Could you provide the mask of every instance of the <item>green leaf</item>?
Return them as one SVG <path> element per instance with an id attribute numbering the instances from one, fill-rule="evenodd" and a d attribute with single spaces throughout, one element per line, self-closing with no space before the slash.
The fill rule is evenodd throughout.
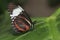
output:
<path id="1" fill-rule="evenodd" d="M 12 35 L 11 30 L 12 32 L 11 27 L 11 22 L 9 21 L 11 21 L 8 13 L 6 11 L 4 15 L 5 15 L 3 20 L 0 24 L 1 24 L 0 27 L 0 40 L 60 40 L 60 20 L 59 22 L 60 18 L 60 8 L 55 12 L 51 15 L 51 16 L 46 18 L 44 17 L 33 17 L 32 20 L 35 21 L 36 19 L 37 23 L 37 25 L 36 23 L 34 28 L 36 28 L 32 31 L 30 31 L 22 35 L 16 36 Z"/>

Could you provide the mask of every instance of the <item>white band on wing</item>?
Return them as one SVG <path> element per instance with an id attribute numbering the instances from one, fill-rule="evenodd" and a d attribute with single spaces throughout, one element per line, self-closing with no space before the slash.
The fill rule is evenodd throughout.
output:
<path id="1" fill-rule="evenodd" d="M 11 19 L 12 19 L 16 16 L 18 16 L 23 10 L 24 12 L 24 9 L 18 5 L 18 7 L 14 9 L 13 8 L 12 14 L 10 14 Z"/>

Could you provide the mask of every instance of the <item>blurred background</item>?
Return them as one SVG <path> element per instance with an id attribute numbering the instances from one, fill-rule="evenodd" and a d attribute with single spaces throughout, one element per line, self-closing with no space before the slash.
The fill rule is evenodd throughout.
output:
<path id="1" fill-rule="evenodd" d="M 8 3 L 14 1 L 12 2 L 18 3 L 23 7 L 28 14 L 32 17 L 47 17 L 51 15 L 56 9 L 60 7 L 60 0 L 0 0 L 0 21 L 2 22 L 4 19 L 6 15 L 4 15 L 9 13 L 7 13 L 7 9 Z M 8 15 L 8 16 L 9 16 L 10 15 Z"/>
<path id="2" fill-rule="evenodd" d="M 13 1 L 20 4 L 31 16 L 50 16 L 50 13 L 51 15 L 54 10 L 55 12 L 55 10 L 60 3 L 60 0 L 0 0 L 0 16 L 3 15 L 4 15 L 4 11 L 8 10 L 7 9 L 7 7 L 8 3 Z"/>
<path id="3" fill-rule="evenodd" d="M 60 39 L 59 37 L 60 37 L 60 36 L 57 37 L 58 34 L 54 32 L 56 32 L 56 27 L 55 24 L 57 23 L 57 24 L 59 24 L 59 26 L 58 26 L 60 28 L 60 14 L 59 14 L 60 13 L 60 9 L 56 12 L 57 9 L 60 8 L 60 0 L 0 0 L 0 40 L 15 40 L 16 39 L 17 40 L 17 39 L 20 40 L 21 39 L 21 40 L 31 40 L 32 39 L 32 40 L 37 40 L 37 39 L 40 40 L 41 39 L 41 40 L 44 40 L 45 38 L 47 36 L 48 39 L 47 40 L 52 40 L 50 39 L 52 35 L 54 38 L 52 38 L 54 40 L 54 39 L 57 39 L 58 40 L 57 38 L 59 38 Z M 26 35 L 26 37 L 23 38 L 19 38 L 20 36 L 18 37 L 17 36 L 13 36 L 10 31 L 13 31 L 11 30 L 11 20 L 10 20 L 10 17 L 7 10 L 8 8 L 7 8 L 8 4 L 10 2 L 14 1 L 15 3 L 19 3 L 31 17 L 34 17 L 33 20 L 37 20 L 38 22 L 42 22 L 42 23 L 40 23 L 38 25 L 36 25 L 37 26 L 35 30 L 32 31 L 28 36 Z M 49 34 L 52 34 L 51 36 L 48 37 L 47 35 Z M 57 18 L 58 22 L 55 22 L 56 21 L 56 18 Z M 55 12 L 55 14 L 53 16 L 51 16 Z M 57 17 L 59 15 L 59 17 Z M 50 15 L 51 17 L 49 17 Z M 41 17 L 40 19 L 39 17 Z M 47 24 L 49 24 L 48 26 Z M 44 18 L 47 17 L 47 18 Z M 57 14 L 58 13 L 58 15 Z M 54 27 L 52 28 L 52 27 Z M 49 32 L 51 32 L 49 33 Z M 32 38 L 32 37 L 34 37 Z M 36 18 L 37 17 L 37 18 Z M 49 18 L 48 17 L 49 17 Z M 55 18 L 56 17 L 56 18 Z M 55 18 L 55 19 L 54 18 Z M 47 20 L 46 20 L 47 19 Z M 48 22 L 47 21 L 48 21 Z M 47 22 L 47 23 L 46 23 Z M 49 27 L 49 28 L 48 28 Z M 49 30 L 50 29 L 50 30 Z M 59 29 L 60 30 L 60 29 Z M 53 30 L 53 31 L 52 31 Z M 60 34 L 60 33 L 59 34 Z M 27 38 L 26 38 L 27 37 Z M 30 38 L 31 38 L 31 39 Z"/>

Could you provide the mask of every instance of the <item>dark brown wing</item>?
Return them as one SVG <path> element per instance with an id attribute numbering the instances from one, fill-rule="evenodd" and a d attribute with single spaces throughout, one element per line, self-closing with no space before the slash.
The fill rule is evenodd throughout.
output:
<path id="1" fill-rule="evenodd" d="M 17 16 L 13 23 L 16 28 L 20 31 L 24 32 L 29 30 L 30 29 L 30 25 L 29 24 L 24 17 L 20 16 Z"/>

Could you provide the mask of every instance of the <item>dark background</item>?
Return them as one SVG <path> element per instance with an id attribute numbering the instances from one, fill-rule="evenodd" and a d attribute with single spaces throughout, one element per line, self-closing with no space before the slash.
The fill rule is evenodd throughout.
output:
<path id="1" fill-rule="evenodd" d="M 43 17 L 50 16 L 59 6 L 58 5 L 60 2 L 60 0 L 17 0 L 19 1 L 15 0 L 0 0 L 0 15 L 4 15 L 4 11 L 7 10 L 7 6 L 9 2 L 13 1 L 20 4 L 27 12 L 27 13 L 33 17 L 38 17 L 36 16 Z"/>
<path id="2" fill-rule="evenodd" d="M 60 1 L 60 0 L 29 0 L 28 2 L 24 7 L 24 8 L 31 16 L 38 17 L 36 16 L 45 17 L 50 16 L 59 6 L 58 5 Z"/>

